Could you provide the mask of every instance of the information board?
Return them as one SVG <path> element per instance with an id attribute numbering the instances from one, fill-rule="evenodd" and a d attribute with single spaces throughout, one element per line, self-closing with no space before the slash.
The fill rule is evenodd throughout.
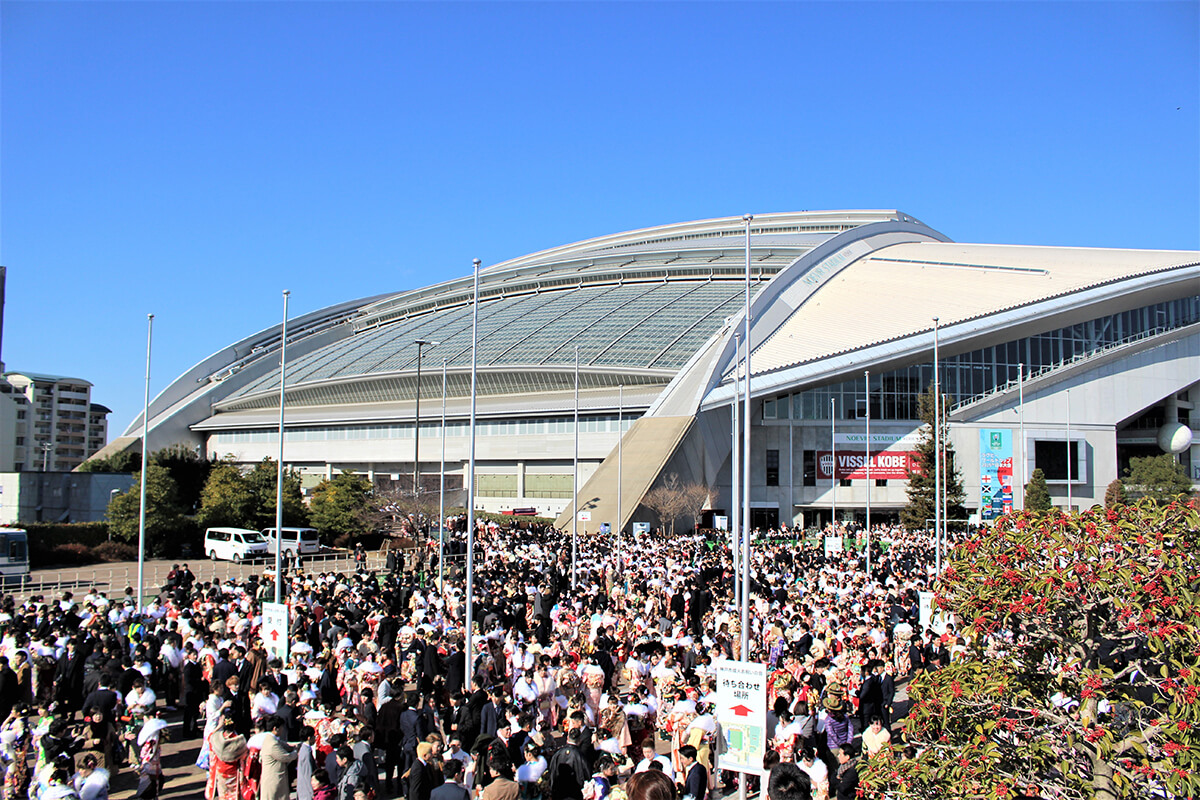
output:
<path id="1" fill-rule="evenodd" d="M 271 658 L 279 658 L 286 664 L 288 657 L 288 612 L 287 605 L 282 603 L 264 602 L 262 606 L 262 623 L 260 633 L 265 648 Z"/>
<path id="2" fill-rule="evenodd" d="M 716 660 L 715 667 L 717 682 L 717 706 L 715 714 L 724 746 L 718 758 L 718 769 L 759 774 L 763 774 L 763 758 L 767 747 L 766 736 L 767 670 L 764 664 L 727 660 Z"/>

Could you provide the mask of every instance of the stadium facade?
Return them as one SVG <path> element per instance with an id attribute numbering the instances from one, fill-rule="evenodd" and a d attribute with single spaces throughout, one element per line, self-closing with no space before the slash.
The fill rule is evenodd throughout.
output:
<path id="1" fill-rule="evenodd" d="M 918 429 L 917 398 L 933 381 L 934 318 L 938 318 L 940 382 L 952 405 L 950 434 L 971 512 L 985 517 L 1011 502 L 1020 508 L 1023 483 L 1036 467 L 1045 471 L 1054 503 L 1095 504 L 1132 457 L 1172 451 L 1196 478 L 1200 457 L 1193 440 L 1200 394 L 1200 252 L 959 244 L 902 212 L 866 210 L 765 214 L 750 222 L 752 419 L 749 499 L 755 525 L 822 524 L 831 517 L 862 519 L 869 493 L 873 520 L 893 517 L 906 502 L 906 473 Z M 656 519 L 640 502 L 649 488 L 671 477 L 711 487 L 707 510 L 727 515 L 731 504 L 731 406 L 745 303 L 746 225 L 739 216 L 648 228 L 538 252 L 480 270 L 476 506 L 490 512 L 532 507 L 567 524 L 576 490 L 574 416 L 579 413 L 578 490 L 583 529 Z M 411 487 L 418 446 L 421 491 L 438 492 L 443 458 L 452 499 L 461 503 L 468 449 L 473 281 L 471 275 L 439 285 L 343 303 L 288 321 L 285 460 L 304 474 L 306 487 L 345 469 L 367 474 L 379 486 Z M 182 442 L 247 465 L 278 453 L 279 326 L 235 342 L 180 376 L 151 403 L 151 448 Z M 138 447 L 140 418 L 110 448 Z M 870 417 L 872 477 L 867 483 L 865 434 Z"/>

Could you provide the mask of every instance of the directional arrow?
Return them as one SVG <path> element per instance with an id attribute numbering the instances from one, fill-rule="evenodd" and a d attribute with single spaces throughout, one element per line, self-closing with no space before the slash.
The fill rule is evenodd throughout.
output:
<path id="1" fill-rule="evenodd" d="M 277 642 L 279 636 L 279 632 L 277 629 L 273 629 L 270 634 L 271 638 L 273 642 Z"/>
<path id="2" fill-rule="evenodd" d="M 752 711 L 752 709 L 743 705 L 738 705 L 731 708 L 731 711 L 737 716 L 748 716 Z"/>

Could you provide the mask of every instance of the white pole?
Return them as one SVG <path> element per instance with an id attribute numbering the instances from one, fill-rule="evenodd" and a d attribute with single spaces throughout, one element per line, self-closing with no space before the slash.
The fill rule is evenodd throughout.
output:
<path id="1" fill-rule="evenodd" d="M 836 469 L 837 471 L 836 446 L 836 405 L 835 398 L 831 396 L 830 403 L 831 437 L 831 455 L 832 459 L 831 474 L 832 509 L 831 515 L 832 535 L 837 536 L 837 531 L 836 514 L 837 506 L 836 502 L 837 484 Z"/>
<path id="2" fill-rule="evenodd" d="M 942 541 L 941 536 L 941 448 L 940 392 L 939 369 L 939 318 L 934 316 L 934 348 L 933 361 L 934 383 L 934 412 L 935 474 L 935 567 L 937 574 L 941 572 Z"/>
<path id="3" fill-rule="evenodd" d="M 1020 508 L 1024 510 L 1026 475 L 1027 466 L 1026 459 L 1026 446 L 1024 428 L 1024 402 L 1023 398 L 1024 366 L 1023 361 L 1019 366 L 1018 386 L 1019 392 L 1019 427 L 1020 449 L 1021 456 L 1020 461 L 1021 468 L 1020 473 L 1020 495 L 1021 499 Z"/>
<path id="4" fill-rule="evenodd" d="M 622 479 L 623 413 L 623 383 L 619 387 L 618 428 L 618 452 L 617 503 L 618 507 L 617 511 L 616 552 L 618 560 L 618 567 L 620 566 L 621 548 L 621 539 L 623 531 Z"/>
<path id="5" fill-rule="evenodd" d="M 275 533 L 275 574 L 274 603 L 281 603 L 282 587 L 282 570 L 281 547 L 283 532 L 283 501 L 284 455 L 285 400 L 286 366 L 286 346 L 289 290 L 283 290 L 283 320 L 281 332 L 279 437 Z"/>
<path id="6" fill-rule="evenodd" d="M 571 589 L 575 591 L 577 580 L 577 533 L 579 514 L 578 500 L 579 480 L 579 348 L 576 343 L 574 351 L 575 355 L 574 394 L 574 439 L 573 496 L 572 507 L 573 511 L 571 553 Z"/>
<path id="7" fill-rule="evenodd" d="M 751 327 L 751 254 L 750 243 L 752 215 L 747 213 L 743 218 L 746 227 L 745 232 L 745 368 L 746 381 L 743 423 L 743 492 L 742 557 L 741 660 L 749 661 L 749 632 L 750 554 L 752 529 L 751 524 L 751 406 L 752 388 L 751 356 L 752 350 Z M 745 781 L 740 781 L 739 797 L 745 790 Z"/>
<path id="8" fill-rule="evenodd" d="M 440 593 L 444 591 L 445 563 L 445 532 L 444 528 L 445 514 L 445 458 L 447 433 L 446 416 L 447 372 L 447 360 L 443 357 L 442 364 L 442 406 L 441 435 L 441 455 L 438 528 L 439 532 L 439 557 L 438 561 L 439 569 L 438 588 Z"/>
<path id="9" fill-rule="evenodd" d="M 142 449 L 140 487 L 138 560 L 137 595 L 137 609 L 140 614 L 143 606 L 146 516 L 148 451 L 148 417 L 150 394 L 151 360 L 152 333 L 154 314 L 148 314 L 148 322 L 145 389 L 142 434 Z"/>
<path id="10" fill-rule="evenodd" d="M 1070 389 L 1066 389 L 1066 441 L 1067 469 L 1067 513 L 1071 513 L 1073 502 L 1072 469 L 1071 424 L 1071 416 Z"/>
<path id="11" fill-rule="evenodd" d="M 734 385 L 734 398 L 731 408 L 732 440 L 731 454 L 732 508 L 729 516 L 731 541 L 732 559 L 734 570 L 734 600 L 740 609 L 742 587 L 741 552 L 741 485 L 740 470 L 741 458 L 740 435 L 741 375 L 741 334 L 739 330 L 734 334 L 735 342 Z"/>
<path id="12" fill-rule="evenodd" d="M 467 531 L 465 623 L 466 663 L 464 673 L 464 692 L 469 693 L 471 689 L 471 680 L 473 672 L 473 594 L 474 550 L 474 497 L 477 367 L 477 333 L 479 290 L 479 275 L 481 260 L 477 258 L 473 260 L 474 274 L 474 293 L 472 318 L 471 395 L 470 409 L 468 470 L 465 478 L 467 493 Z"/>
<path id="13" fill-rule="evenodd" d="M 871 472 L 871 458 L 870 421 L 871 417 L 870 402 L 869 371 L 864 371 L 864 383 L 866 402 L 866 507 L 866 538 L 865 561 L 866 570 L 869 579 L 870 568 L 871 500 L 872 489 Z"/>

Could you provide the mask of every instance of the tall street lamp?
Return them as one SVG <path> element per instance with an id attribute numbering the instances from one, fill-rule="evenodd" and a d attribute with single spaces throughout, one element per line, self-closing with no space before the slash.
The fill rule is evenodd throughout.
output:
<path id="1" fill-rule="evenodd" d="M 474 529 L 475 525 L 474 506 L 475 497 L 474 492 L 476 430 L 477 360 L 477 335 L 480 258 L 473 259 L 474 277 L 472 312 L 471 380 L 468 468 L 465 478 L 467 504 L 467 532 L 465 620 L 466 668 L 464 672 L 464 692 L 469 693 L 471 689 L 471 681 L 474 671 L 473 639 L 474 565 Z"/>
<path id="2" fill-rule="evenodd" d="M 148 416 L 150 393 L 152 330 L 154 314 L 148 314 L 148 321 L 145 388 L 143 416 L 139 514 L 138 562 L 137 579 L 137 613 L 141 613 L 143 606 L 145 548 L 147 476 L 148 454 Z"/>
<path id="3" fill-rule="evenodd" d="M 282 559 L 281 554 L 283 530 L 284 443 L 285 413 L 286 354 L 288 303 L 291 291 L 283 290 L 283 318 L 281 330 L 280 369 L 280 383 L 279 440 L 276 506 L 275 550 L 274 557 L 275 571 L 274 604 L 281 604 L 282 588 Z"/>
<path id="4" fill-rule="evenodd" d="M 414 498 L 419 498 L 420 494 L 419 483 L 419 452 L 420 430 L 420 411 L 422 354 L 423 347 L 438 343 L 424 339 L 418 339 L 414 341 L 418 348 L 416 379 L 414 437 L 414 469 L 413 486 Z"/>
<path id="5" fill-rule="evenodd" d="M 742 419 L 743 429 L 743 498 L 742 550 L 741 645 L 741 661 L 749 661 L 749 623 L 751 512 L 750 474 L 751 464 L 750 456 L 751 450 L 751 355 L 752 351 L 751 328 L 751 225 L 754 215 L 746 214 L 742 216 L 745 223 L 745 371 L 746 377 L 744 414 Z M 744 797 L 745 785 L 743 780 L 738 797 Z"/>

